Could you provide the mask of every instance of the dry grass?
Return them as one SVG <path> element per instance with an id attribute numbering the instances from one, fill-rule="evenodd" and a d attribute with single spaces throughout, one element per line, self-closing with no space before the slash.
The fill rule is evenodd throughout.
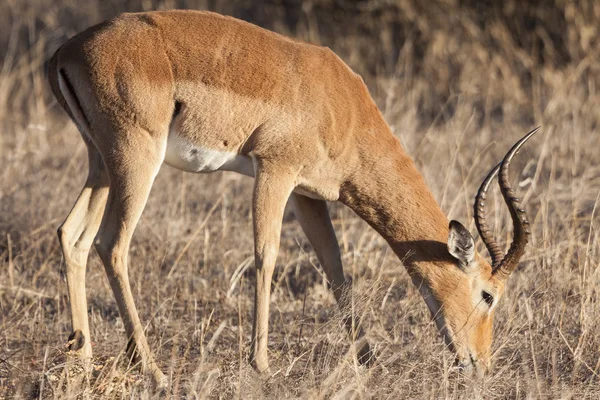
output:
<path id="1" fill-rule="evenodd" d="M 251 179 L 227 173 L 193 176 L 165 166 L 158 178 L 131 246 L 130 273 L 135 299 L 160 365 L 171 381 L 173 397 L 254 398 L 599 398 L 600 394 L 600 301 L 600 217 L 600 97 L 596 90 L 600 76 L 599 6 L 593 1 L 549 1 L 545 7 L 523 6 L 516 1 L 488 2 L 487 7 L 465 0 L 462 7 L 449 0 L 423 5 L 418 1 L 292 1 L 287 9 L 277 3 L 178 1 L 87 2 L 83 7 L 67 0 L 4 1 L 0 6 L 0 53 L 3 57 L 0 87 L 0 398 L 151 398 L 150 380 L 122 361 L 126 341 L 121 321 L 97 254 L 90 256 L 87 283 L 96 370 L 84 383 L 69 378 L 77 369 L 67 365 L 64 345 L 70 332 L 66 285 L 55 229 L 66 215 L 85 179 L 86 159 L 81 139 L 49 94 L 43 71 L 44 62 L 63 39 L 119 11 L 179 7 L 208 8 L 245 18 L 285 33 L 330 46 L 364 77 L 391 126 L 419 166 L 448 216 L 470 222 L 472 197 L 485 172 L 524 131 L 539 122 L 544 130 L 515 161 L 514 175 L 533 225 L 532 243 L 496 313 L 493 373 L 482 381 L 471 381 L 450 371 L 452 355 L 444 349 L 427 310 L 400 263 L 379 236 L 349 210 L 337 204 L 330 205 L 347 272 L 353 278 L 355 302 L 380 353 L 378 364 L 368 370 L 356 365 L 321 270 L 292 214 L 286 215 L 272 299 L 270 355 L 274 376 L 264 382 L 246 365 L 253 295 L 252 240 L 250 207 Z M 509 218 L 497 195 L 492 217 L 498 237 L 505 243 L 510 237 Z"/>

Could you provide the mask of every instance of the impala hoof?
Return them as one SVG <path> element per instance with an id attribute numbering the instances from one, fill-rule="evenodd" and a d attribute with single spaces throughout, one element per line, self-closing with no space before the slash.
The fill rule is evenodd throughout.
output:
<path id="1" fill-rule="evenodd" d="M 171 394 L 170 386 L 168 380 L 164 374 L 159 370 L 158 370 L 153 373 L 153 382 L 155 391 L 159 399 L 164 399 L 171 398 L 172 392 Z"/>
<path id="2" fill-rule="evenodd" d="M 372 366 L 376 360 L 375 352 L 371 349 L 370 344 L 366 340 L 356 344 L 357 348 L 356 354 L 357 360 L 359 364 L 368 367 Z"/>
<path id="3" fill-rule="evenodd" d="M 85 337 L 82 332 L 81 330 L 75 330 L 75 331 L 71 333 L 68 339 L 67 345 L 69 350 L 74 352 L 79 350 L 83 348 L 85 344 Z"/>
<path id="4" fill-rule="evenodd" d="M 139 360 L 139 356 L 135 342 L 134 338 L 130 338 L 127 343 L 125 352 L 127 359 L 128 360 L 132 362 Z"/>
<path id="5" fill-rule="evenodd" d="M 268 362 L 260 362 L 256 360 L 254 360 L 250 362 L 250 364 L 254 370 L 258 373 L 263 376 L 271 376 L 271 373 L 270 368 Z"/>
<path id="6" fill-rule="evenodd" d="M 169 384 L 169 380 L 155 364 L 148 372 L 150 372 L 152 376 L 153 390 L 154 388 L 155 398 L 162 399 L 168 399 L 172 398 L 171 388 Z"/>

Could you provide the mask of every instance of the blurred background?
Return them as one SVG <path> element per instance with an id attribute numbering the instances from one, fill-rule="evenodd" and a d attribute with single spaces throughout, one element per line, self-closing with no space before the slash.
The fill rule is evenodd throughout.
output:
<path id="1" fill-rule="evenodd" d="M 568 117 L 571 111 L 561 105 L 565 96 L 577 94 L 580 99 L 595 101 L 594 87 L 599 76 L 597 64 L 600 4 L 593 0 L 498 1 L 490 0 L 393 1 L 301 0 L 212 0 L 133 1 L 4 0 L 0 6 L 2 77 L 0 104 L 16 116 L 41 114 L 49 98 L 42 76 L 44 63 L 55 49 L 68 38 L 92 25 L 121 13 L 178 8 L 206 9 L 237 17 L 286 35 L 330 47 L 367 81 L 370 89 L 378 99 L 393 96 L 395 111 L 416 116 L 422 126 L 446 122 L 463 108 L 473 112 L 478 126 L 513 121 L 529 124 L 549 117 L 558 118 Z"/>
<path id="2" fill-rule="evenodd" d="M 93 378 L 82 386 L 69 383 L 64 344 L 70 332 L 66 286 L 56 231 L 82 187 L 87 169 L 85 150 L 76 130 L 50 92 L 45 74 L 47 60 L 59 46 L 76 33 L 120 13 L 179 8 L 210 10 L 240 18 L 283 34 L 333 49 L 363 79 L 392 129 L 418 165 L 445 212 L 473 229 L 471 202 L 480 181 L 514 141 L 536 125 L 544 127 L 515 160 L 512 174 L 532 222 L 532 242 L 496 313 L 493 374 L 479 383 L 451 374 L 452 355 L 444 349 L 425 307 L 402 267 L 382 239 L 345 207 L 332 204 L 331 212 L 342 249 L 346 272 L 352 279 L 371 338 L 381 351 L 380 362 L 370 370 L 359 369 L 347 355 L 349 344 L 319 265 L 290 211 L 286 216 L 273 292 L 270 355 L 276 376 L 263 385 L 246 365 L 253 295 L 252 238 L 250 207 L 252 180 L 228 173 L 194 176 L 166 167 L 160 172 L 131 247 L 130 274 L 138 309 L 147 328 L 151 346 L 172 383 L 174 396 L 281 398 L 598 398 L 600 394 L 600 301 L 600 239 L 597 208 L 600 194 L 600 92 L 600 2 L 593 0 L 498 1 L 490 0 L 255 0 L 135 0 L 131 1 L 1 0 L 0 5 L 0 398 L 150 397 L 149 382 L 136 370 L 118 364 L 127 341 L 99 258 L 92 253 L 88 266 L 88 300 L 96 360 Z M 495 195 L 491 220 L 500 243 L 510 242 L 512 227 L 499 195 Z"/>

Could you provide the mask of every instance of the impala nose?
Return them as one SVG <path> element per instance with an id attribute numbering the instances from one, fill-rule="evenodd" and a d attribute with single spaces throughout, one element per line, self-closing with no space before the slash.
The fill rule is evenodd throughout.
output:
<path id="1" fill-rule="evenodd" d="M 481 378 L 487 374 L 490 368 L 490 362 L 485 359 L 479 359 L 475 356 L 471 354 L 466 358 L 460 359 L 462 358 L 456 357 L 455 364 L 459 369 L 462 372 L 466 375 L 471 376 L 474 374 L 478 377 Z"/>
<path id="2" fill-rule="evenodd" d="M 490 368 L 489 363 L 484 362 L 480 360 L 474 364 L 475 374 L 476 372 L 477 377 L 482 378 L 488 373 Z"/>

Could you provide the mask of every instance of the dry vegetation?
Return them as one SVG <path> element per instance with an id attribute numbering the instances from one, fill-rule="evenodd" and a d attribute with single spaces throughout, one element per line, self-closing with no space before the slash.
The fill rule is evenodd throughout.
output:
<path id="1" fill-rule="evenodd" d="M 472 197 L 482 177 L 513 141 L 536 123 L 544 127 L 515 162 L 514 175 L 533 225 L 532 243 L 496 314 L 493 373 L 481 381 L 472 381 L 451 371 L 452 355 L 444 349 L 427 310 L 400 263 L 377 234 L 345 207 L 332 203 L 331 211 L 341 244 L 346 273 L 353 277 L 355 302 L 380 353 L 378 364 L 368 370 L 354 364 L 336 307 L 318 263 L 291 212 L 286 216 L 272 299 L 270 355 L 274 376 L 263 382 L 247 364 L 253 294 L 252 235 L 249 203 L 252 180 L 234 174 L 189 175 L 165 166 L 158 178 L 131 247 L 130 274 L 137 305 L 160 364 L 171 380 L 173 397 L 250 398 L 598 398 L 600 394 L 600 229 L 600 94 L 596 92 L 600 79 L 600 4 L 594 1 L 548 0 L 544 6 L 518 1 L 346 1 L 342 0 L 282 1 L 135 0 L 124 5 L 117 1 L 77 2 L 66 0 L 3 0 L 0 9 L 0 398 L 133 398 L 153 396 L 148 379 L 122 361 L 126 337 L 98 255 L 91 254 L 86 282 L 96 367 L 86 383 L 70 381 L 64 345 L 70 332 L 66 284 L 55 229 L 66 215 L 85 179 L 86 160 L 84 147 L 74 127 L 50 95 L 44 74 L 44 63 L 61 42 L 86 27 L 121 12 L 179 7 L 210 9 L 244 18 L 288 35 L 330 46 L 363 76 L 391 126 L 419 166 L 448 216 L 470 222 Z M 496 195 L 492 221 L 503 244 L 510 238 L 509 216 Z"/>

